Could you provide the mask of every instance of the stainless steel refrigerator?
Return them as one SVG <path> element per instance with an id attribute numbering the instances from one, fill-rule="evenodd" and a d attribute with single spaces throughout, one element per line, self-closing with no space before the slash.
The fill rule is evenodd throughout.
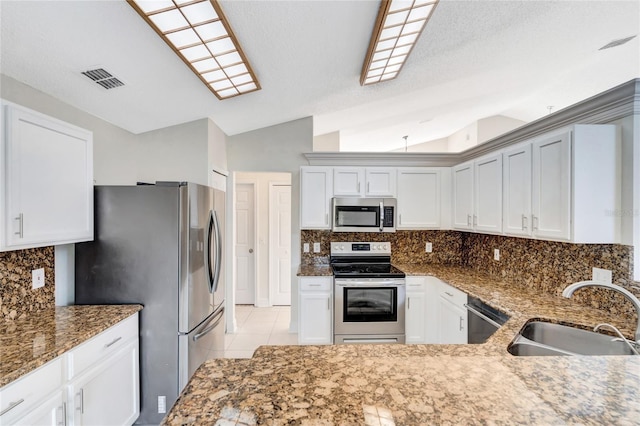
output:
<path id="1" fill-rule="evenodd" d="M 120 304 L 137 303 L 145 306 L 140 314 L 141 412 L 136 424 L 158 424 L 164 416 L 162 404 L 169 410 L 197 367 L 206 359 L 222 353 L 224 344 L 224 298 L 223 243 L 225 192 L 192 183 L 158 182 L 154 185 L 95 186 L 95 241 L 77 244 L 75 251 L 75 304 Z"/>

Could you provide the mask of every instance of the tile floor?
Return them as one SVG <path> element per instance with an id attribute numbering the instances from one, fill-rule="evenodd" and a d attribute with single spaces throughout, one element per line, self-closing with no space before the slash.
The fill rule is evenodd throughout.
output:
<path id="1" fill-rule="evenodd" d="M 251 358 L 255 349 L 262 345 L 297 345 L 297 333 L 289 333 L 290 311 L 290 306 L 277 306 L 265 308 L 258 308 L 251 305 L 235 305 L 237 327 L 236 334 L 225 334 L 225 345 L 224 358 Z"/>

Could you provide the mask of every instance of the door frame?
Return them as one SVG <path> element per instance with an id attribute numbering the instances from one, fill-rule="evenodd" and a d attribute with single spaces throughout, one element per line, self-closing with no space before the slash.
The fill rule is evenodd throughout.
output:
<path id="1" fill-rule="evenodd" d="M 268 294 L 269 302 L 269 306 L 273 306 L 274 294 L 273 270 L 276 257 L 274 256 L 273 243 L 274 239 L 272 234 L 272 230 L 274 217 L 273 213 L 274 201 L 274 189 L 278 186 L 286 186 L 290 188 L 290 195 L 292 190 L 292 186 L 291 182 L 281 181 L 270 181 L 268 186 L 269 192 L 269 203 L 268 207 L 269 221 L 269 227 L 268 231 L 269 239 L 268 265 L 269 267 L 269 290 Z M 291 263 L 291 229 L 289 229 L 290 234 L 289 249 L 289 263 Z M 288 213 L 292 216 L 291 212 L 292 208 Z M 291 283 L 290 285 L 290 293 L 291 291 Z"/>

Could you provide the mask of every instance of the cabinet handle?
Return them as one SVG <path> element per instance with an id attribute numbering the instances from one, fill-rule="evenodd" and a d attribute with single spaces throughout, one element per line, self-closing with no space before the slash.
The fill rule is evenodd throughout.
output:
<path id="1" fill-rule="evenodd" d="M 522 214 L 522 230 L 526 230 L 528 226 L 527 221 L 527 216 L 524 214 Z"/>
<path id="2" fill-rule="evenodd" d="M 467 216 L 467 225 L 470 226 L 471 226 L 471 216 L 469 213 Z"/>
<path id="3" fill-rule="evenodd" d="M 474 214 L 473 217 L 473 225 L 476 226 L 477 226 L 477 215 Z"/>
<path id="4" fill-rule="evenodd" d="M 358 181 L 357 188 L 357 192 L 360 193 L 361 187 L 360 181 L 359 183 Z"/>
<path id="5" fill-rule="evenodd" d="M 411 310 L 410 309 L 410 302 L 411 298 L 409 298 L 411 297 L 407 298 L 407 309 Z"/>
<path id="6" fill-rule="evenodd" d="M 445 295 L 446 294 L 451 297 L 453 297 L 453 294 L 445 291 Z"/>
<path id="7" fill-rule="evenodd" d="M 399 223 L 401 226 L 402 222 L 402 215 L 400 212 L 399 217 Z"/>
<path id="8" fill-rule="evenodd" d="M 464 317 L 460 316 L 459 319 L 460 319 L 459 324 L 459 329 L 460 331 L 464 330 Z"/>
<path id="9" fill-rule="evenodd" d="M 367 185 L 367 193 L 371 192 L 370 191 L 370 182 L 368 182 Z"/>
<path id="10" fill-rule="evenodd" d="M 24 398 L 22 398 L 17 401 L 11 402 L 10 402 L 8 407 L 0 412 L 0 416 L 4 415 L 5 414 L 22 403 L 24 402 Z"/>
<path id="11" fill-rule="evenodd" d="M 76 398 L 79 398 L 79 407 L 75 409 L 78 411 L 82 414 L 84 413 L 84 404 L 83 399 L 84 401 L 83 392 L 84 394 L 83 389 L 82 387 L 76 395 Z"/>
<path id="12" fill-rule="evenodd" d="M 15 235 L 18 235 L 20 239 L 24 237 L 24 217 L 23 213 L 19 213 L 19 215 L 14 219 L 19 221 L 19 228 L 18 232 L 15 232 Z"/>
<path id="13" fill-rule="evenodd" d="M 62 404 L 58 409 L 61 415 L 60 418 L 56 418 L 56 424 L 59 426 L 66 426 L 66 404 L 64 401 Z"/>
<path id="14" fill-rule="evenodd" d="M 532 229 L 533 231 L 538 230 L 538 217 L 532 214 Z"/>
<path id="15" fill-rule="evenodd" d="M 308 284 L 309 287 L 319 287 L 322 285 L 318 284 Z"/>
<path id="16" fill-rule="evenodd" d="M 113 345 L 117 342 L 123 338 L 120 336 L 114 339 L 114 340 L 107 344 L 105 344 L 105 348 L 108 348 Z"/>
<path id="17" fill-rule="evenodd" d="M 325 215 L 325 225 L 329 225 L 328 214 L 327 212 Z"/>

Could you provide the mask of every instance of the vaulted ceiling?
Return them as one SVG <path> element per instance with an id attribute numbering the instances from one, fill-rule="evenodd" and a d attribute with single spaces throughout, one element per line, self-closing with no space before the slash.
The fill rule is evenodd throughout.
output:
<path id="1" fill-rule="evenodd" d="M 226 1 L 220 2 L 262 86 L 262 90 L 220 102 L 125 1 L 1 1 L 0 72 L 134 133 L 143 132 L 206 117 L 211 118 L 226 134 L 231 135 L 313 115 L 315 135 L 338 131 L 345 146 L 352 150 L 387 150 L 404 146 L 403 135 L 409 135 L 410 144 L 444 137 L 477 120 L 496 114 L 529 121 L 564 107 L 640 75 L 640 37 L 618 47 L 598 50 L 611 41 L 640 33 L 640 1 L 539 1 L 441 0 L 398 79 L 368 87 L 359 86 L 359 76 L 380 2 L 371 0 L 314 1 L 292 0 Z M 80 73 L 96 67 L 103 67 L 124 82 L 125 86 L 105 91 Z"/>

